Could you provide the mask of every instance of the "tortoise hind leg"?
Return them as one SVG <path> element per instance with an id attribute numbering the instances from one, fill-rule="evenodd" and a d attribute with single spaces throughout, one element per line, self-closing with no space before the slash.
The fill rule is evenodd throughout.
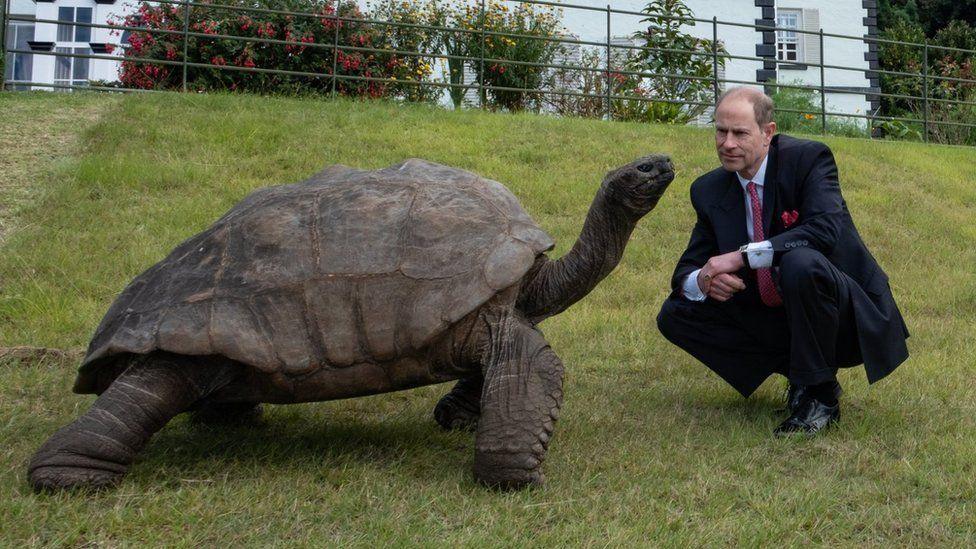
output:
<path id="1" fill-rule="evenodd" d="M 481 408 L 481 398 L 484 380 L 483 376 L 479 373 L 474 376 L 460 379 L 449 393 L 442 397 L 434 409 L 434 417 L 438 424 L 446 430 L 474 430 L 477 426 Z"/>
<path id="2" fill-rule="evenodd" d="M 203 364 L 185 357 L 155 354 L 133 359 L 132 363 L 96 400 L 88 411 L 74 422 L 60 429 L 41 446 L 29 462 L 28 471 L 30 483 L 36 491 L 78 488 L 101 488 L 116 484 L 126 472 L 130 463 L 151 437 L 173 417 L 186 410 L 197 401 L 229 381 L 239 368 L 229 364 Z"/>

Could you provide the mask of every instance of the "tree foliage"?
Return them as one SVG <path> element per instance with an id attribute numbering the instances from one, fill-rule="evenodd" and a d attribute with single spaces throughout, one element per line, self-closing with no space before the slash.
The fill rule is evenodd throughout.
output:
<path id="1" fill-rule="evenodd" d="M 685 30 L 695 25 L 693 11 L 681 0 L 652 0 L 642 11 L 646 17 L 640 21 L 647 24 L 646 29 L 636 33 L 632 36 L 647 47 L 631 52 L 626 65 L 630 72 L 641 72 L 640 76 L 620 74 L 616 78 L 615 95 L 633 95 L 635 100 L 619 99 L 614 102 L 614 115 L 619 118 L 652 122 L 685 123 L 699 116 L 708 109 L 708 103 L 713 100 L 713 78 L 715 70 L 713 46 L 718 54 L 717 61 L 720 67 L 725 67 L 725 48 L 710 40 L 696 37 Z"/>

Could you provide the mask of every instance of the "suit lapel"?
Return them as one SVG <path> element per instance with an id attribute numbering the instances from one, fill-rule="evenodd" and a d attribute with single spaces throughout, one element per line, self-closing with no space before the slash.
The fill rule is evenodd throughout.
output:
<path id="1" fill-rule="evenodd" d="M 730 172 L 727 181 L 727 189 L 723 197 L 715 206 L 713 210 L 713 221 L 720 253 L 731 251 L 748 242 L 748 235 L 746 231 L 745 221 L 746 217 L 744 193 L 734 172 Z"/>
<path id="2" fill-rule="evenodd" d="M 770 232 L 772 226 L 773 214 L 776 208 L 776 196 L 779 190 L 779 182 L 778 178 L 779 172 L 777 162 L 777 154 L 779 135 L 773 137 L 769 148 L 763 192 L 763 226 L 764 236 L 767 238 L 771 236 Z"/>

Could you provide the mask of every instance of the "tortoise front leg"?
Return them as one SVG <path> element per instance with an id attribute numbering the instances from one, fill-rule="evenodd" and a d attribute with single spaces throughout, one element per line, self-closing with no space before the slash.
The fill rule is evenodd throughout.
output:
<path id="1" fill-rule="evenodd" d="M 227 364 L 211 366 L 174 356 L 150 355 L 134 359 L 132 364 L 102 393 L 89 410 L 74 422 L 60 429 L 41 446 L 32 458 L 28 467 L 29 481 L 35 490 L 54 490 L 80 487 L 99 488 L 114 485 L 120 480 L 137 454 L 154 434 L 176 415 L 186 410 L 198 400 L 229 381 L 237 369 Z"/>
<path id="2" fill-rule="evenodd" d="M 563 367 L 559 358 L 551 349 L 542 334 L 521 319 L 506 317 L 496 324 L 489 326 L 489 348 L 481 406 L 481 417 L 477 429 L 474 474 L 478 481 L 489 486 L 511 489 L 542 483 L 544 479 L 541 469 L 562 401 L 562 387 Z"/>

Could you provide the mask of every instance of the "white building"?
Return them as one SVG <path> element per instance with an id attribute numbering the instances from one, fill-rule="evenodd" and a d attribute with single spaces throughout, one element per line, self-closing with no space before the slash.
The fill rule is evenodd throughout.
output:
<path id="1" fill-rule="evenodd" d="M 854 70 L 827 68 L 824 72 L 828 111 L 862 115 L 869 114 L 878 106 L 877 54 L 875 45 L 860 40 L 824 37 L 821 52 L 820 35 L 788 31 L 757 30 L 754 25 L 785 27 L 857 37 L 876 36 L 876 0 L 684 0 L 697 18 L 748 26 L 699 22 L 685 27 L 686 31 L 701 38 L 712 39 L 714 33 L 730 55 L 763 59 L 728 59 L 720 77 L 730 85 L 764 85 L 773 80 L 819 87 L 821 70 L 818 63 L 849 67 Z M 134 11 L 134 0 L 10 0 L 13 17 L 8 26 L 7 49 L 28 50 L 28 41 L 38 48 L 49 47 L 58 52 L 90 53 L 105 43 L 119 44 L 123 37 L 111 34 L 110 29 L 91 28 L 41 21 L 93 22 L 104 25 L 113 17 Z M 570 4 L 600 9 L 562 8 L 563 23 L 569 33 L 584 41 L 606 43 L 608 35 L 612 45 L 633 44 L 628 37 L 645 26 L 639 13 L 649 0 L 614 0 L 610 2 L 612 10 L 631 13 L 606 14 L 607 0 L 571 0 Z M 10 87 L 17 87 L 17 82 L 82 85 L 89 80 L 118 80 L 118 65 L 116 61 L 19 54 L 9 54 L 4 77 Z M 614 63 L 628 50 L 621 48 L 611 50 Z M 469 90 L 466 103 L 477 103 L 477 90 Z M 474 74 L 468 69 L 465 82 L 472 82 Z"/>
<path id="2" fill-rule="evenodd" d="M 731 56 L 760 58 L 764 60 L 728 59 L 719 78 L 728 81 L 720 87 L 743 85 L 763 86 L 774 80 L 783 84 L 795 83 L 808 86 L 820 87 L 820 67 L 806 64 L 823 64 L 848 67 L 853 70 L 829 68 L 824 69 L 824 85 L 828 112 L 865 115 L 878 108 L 877 47 L 859 38 L 877 36 L 877 0 L 684 0 L 697 19 L 707 20 L 683 26 L 686 33 L 711 40 L 715 35 Z M 571 4 L 603 9 L 599 11 L 563 8 L 563 24 L 583 40 L 605 42 L 609 33 L 605 0 L 573 0 Z M 648 0 L 616 0 L 609 3 L 613 12 L 609 18 L 611 44 L 646 27 L 639 13 Z M 800 30 L 850 36 L 856 39 L 824 37 L 822 53 L 819 35 L 781 30 L 761 31 L 755 26 L 790 27 Z M 713 26 L 712 18 L 720 22 Z"/>
<path id="3" fill-rule="evenodd" d="M 134 11 L 133 3 L 113 0 L 8 0 L 9 8 L 6 42 L 7 50 L 35 51 L 35 54 L 21 53 L 8 53 L 4 71 L 4 78 L 8 89 L 66 89 L 51 86 L 85 86 L 92 80 L 117 81 L 119 65 L 117 61 L 49 55 L 43 52 L 106 55 L 105 44 L 120 45 L 123 35 L 106 28 L 95 28 L 70 24 L 75 23 L 91 23 L 105 25 L 114 18 Z M 50 85 L 27 85 L 26 82 Z M 115 51 L 115 56 L 121 53 L 120 49 Z"/>

